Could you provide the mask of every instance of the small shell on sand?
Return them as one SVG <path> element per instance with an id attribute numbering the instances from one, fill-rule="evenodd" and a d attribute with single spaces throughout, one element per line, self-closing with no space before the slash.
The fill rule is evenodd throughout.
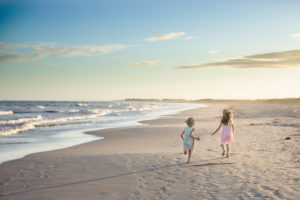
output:
<path id="1" fill-rule="evenodd" d="M 291 140 L 291 137 L 286 137 L 285 140 Z"/>

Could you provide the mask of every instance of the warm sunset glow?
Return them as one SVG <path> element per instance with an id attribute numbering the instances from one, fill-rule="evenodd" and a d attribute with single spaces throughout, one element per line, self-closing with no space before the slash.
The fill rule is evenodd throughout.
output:
<path id="1" fill-rule="evenodd" d="M 182 98 L 187 99 L 218 98 L 243 99 L 300 97 L 300 43 L 299 36 L 300 26 L 294 19 L 300 19 L 300 1 L 249 1 L 245 2 L 235 1 L 163 1 L 158 4 L 151 1 L 78 1 L 73 2 L 65 1 L 6 1 L 0 3 L 0 100 L 108 100 L 130 98 Z"/>

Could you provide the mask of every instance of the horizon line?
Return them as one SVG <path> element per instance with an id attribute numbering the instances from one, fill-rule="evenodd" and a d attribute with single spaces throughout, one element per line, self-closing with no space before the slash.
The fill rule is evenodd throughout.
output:
<path id="1" fill-rule="evenodd" d="M 0 102 L 9 101 L 28 101 L 45 102 L 49 101 L 56 102 L 87 102 L 114 101 L 187 101 L 191 102 L 204 101 L 257 101 L 284 100 L 300 100 L 300 95 L 299 97 L 295 97 L 277 98 L 238 98 L 234 99 L 227 98 L 229 99 L 215 98 L 211 98 L 191 99 L 171 98 L 127 98 L 123 99 L 103 100 L 0 100 Z"/>

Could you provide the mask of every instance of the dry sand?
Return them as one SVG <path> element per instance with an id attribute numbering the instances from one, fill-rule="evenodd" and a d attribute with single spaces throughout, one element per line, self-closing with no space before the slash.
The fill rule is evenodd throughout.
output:
<path id="1" fill-rule="evenodd" d="M 208 103 L 209 107 L 187 111 L 171 116 L 164 117 L 160 119 L 143 122 L 149 125 L 135 127 L 111 129 L 93 132 L 93 134 L 104 136 L 105 139 L 65 149 L 29 155 L 24 158 L 4 163 L 0 167 L 0 199 L 135 199 L 300 199 L 300 102 L 278 102 L 220 102 Z M 231 146 L 230 158 L 224 158 L 219 144 L 220 133 L 214 136 L 209 135 L 217 127 L 220 120 L 222 109 L 228 107 L 234 111 L 235 139 Z M 182 152 L 182 142 L 180 134 L 184 126 L 183 121 L 190 116 L 196 116 L 196 127 L 200 134 L 201 142 L 196 142 L 190 165 L 186 163 L 186 157 Z M 291 140 L 284 140 L 289 136 Z"/>

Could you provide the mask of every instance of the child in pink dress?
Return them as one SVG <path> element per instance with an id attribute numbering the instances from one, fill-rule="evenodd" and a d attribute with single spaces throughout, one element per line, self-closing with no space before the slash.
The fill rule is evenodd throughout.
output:
<path id="1" fill-rule="evenodd" d="M 213 135 L 217 133 L 220 129 L 222 129 L 221 138 L 221 146 L 223 150 L 222 156 L 226 155 L 225 154 L 225 153 L 224 145 L 226 145 L 226 151 L 227 149 L 226 156 L 228 159 L 229 157 L 229 145 L 233 140 L 234 127 L 233 122 L 233 116 L 232 111 L 231 111 L 228 109 L 224 109 L 223 112 L 223 118 L 222 116 L 221 122 L 219 126 L 212 134 Z"/>

